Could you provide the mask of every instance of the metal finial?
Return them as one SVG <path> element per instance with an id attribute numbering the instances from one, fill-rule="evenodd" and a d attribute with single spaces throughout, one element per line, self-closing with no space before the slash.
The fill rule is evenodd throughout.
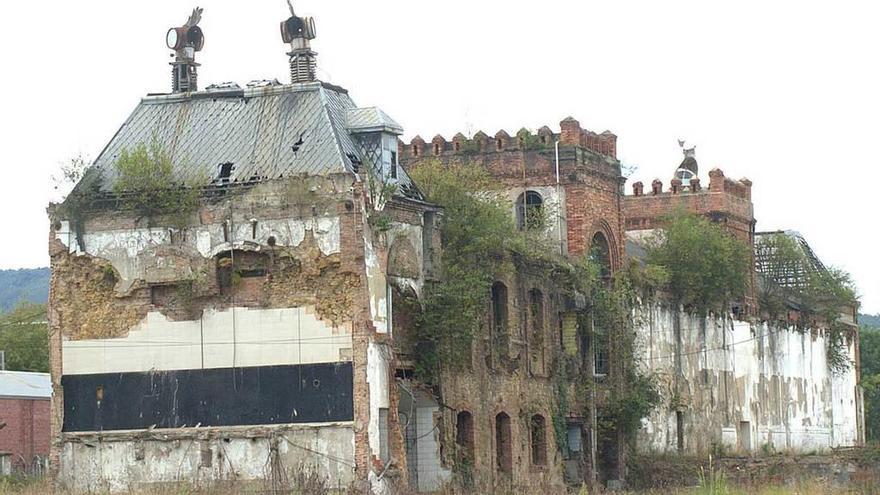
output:
<path id="1" fill-rule="evenodd" d="M 289 7 L 291 14 L 291 15 L 295 17 L 296 15 L 294 11 L 294 8 L 292 4 L 291 0 L 287 0 L 287 3 Z"/>
<path id="2" fill-rule="evenodd" d="M 204 8 L 196 7 L 193 11 L 186 23 L 184 27 L 192 27 L 196 26 L 200 22 Z"/>

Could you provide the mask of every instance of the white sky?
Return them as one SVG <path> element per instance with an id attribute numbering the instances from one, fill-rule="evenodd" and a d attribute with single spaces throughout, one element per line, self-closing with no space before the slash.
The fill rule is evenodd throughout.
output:
<path id="1" fill-rule="evenodd" d="M 298 14 L 317 17 L 320 78 L 347 87 L 359 106 L 379 105 L 405 127 L 407 140 L 416 133 L 428 140 L 439 132 L 449 139 L 457 132 L 536 129 L 545 124 L 558 131 L 558 122 L 570 114 L 597 133 L 609 128 L 619 136 L 618 153 L 625 164 L 639 166 L 633 178 L 647 182 L 658 176 L 667 183 L 681 158 L 677 137 L 696 145 L 704 183 L 709 169 L 720 166 L 729 177 L 752 179 L 758 230 L 786 228 L 801 231 L 824 262 L 849 270 L 856 278 L 866 312 L 880 312 L 880 265 L 876 256 L 878 199 L 870 191 L 880 188 L 880 172 L 873 146 L 880 129 L 880 73 L 877 62 L 879 4 L 874 2 L 748 1 L 731 2 L 683 1 L 437 1 L 389 0 L 379 1 L 297 0 Z M 0 138 L 4 178 L 0 180 L 0 269 L 48 265 L 46 206 L 52 195 L 48 177 L 78 152 L 94 159 L 145 93 L 167 91 L 170 84 L 169 51 L 163 43 L 167 28 L 183 24 L 195 3 L 166 0 L 143 2 L 94 0 L 78 2 L 7 2 L 0 15 L 0 94 Z M 289 15 L 284 0 L 201 0 L 206 47 L 199 55 L 201 87 L 216 82 L 276 78 L 286 83 L 288 66 L 277 24 Z"/>

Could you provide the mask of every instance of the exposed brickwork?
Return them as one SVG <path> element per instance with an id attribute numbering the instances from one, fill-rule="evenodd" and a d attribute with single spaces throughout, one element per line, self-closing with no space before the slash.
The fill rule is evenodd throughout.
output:
<path id="1" fill-rule="evenodd" d="M 737 237 L 749 243 L 753 242 L 755 221 L 751 199 L 751 182 L 746 179 L 737 181 L 726 178 L 721 170 L 715 169 L 709 173 L 710 180 L 708 189 L 702 189 L 699 179 L 692 181 L 690 188 L 684 189 L 680 180 L 671 180 L 671 190 L 663 193 L 661 181 L 655 179 L 652 185 L 652 193 L 646 196 L 641 182 L 633 183 L 633 195 L 625 196 L 622 201 L 622 216 L 625 220 L 626 231 L 652 229 L 662 226 L 663 219 L 679 209 L 706 216 L 712 220 L 720 222 Z"/>
<path id="2" fill-rule="evenodd" d="M 612 248 L 612 262 L 616 268 L 622 262 L 624 245 L 622 231 L 620 165 L 616 158 L 616 136 L 607 131 L 599 134 L 583 129 L 576 120 L 570 118 L 560 122 L 561 132 L 555 135 L 545 126 L 534 135 L 522 130 L 514 138 L 504 131 L 499 131 L 494 138 L 488 138 L 485 133 L 478 132 L 469 140 L 458 134 L 451 144 L 440 136 L 435 137 L 426 152 L 424 140 L 416 136 L 408 145 L 400 142 L 401 163 L 409 169 L 424 160 L 438 159 L 446 163 L 475 163 L 481 165 L 505 188 L 524 188 L 542 186 L 557 186 L 565 192 L 565 213 L 567 221 L 567 244 L 569 254 L 580 255 L 588 252 L 593 236 L 598 232 L 603 232 Z M 559 147 L 557 175 L 556 144 L 558 140 Z"/>
<path id="3" fill-rule="evenodd" d="M 35 456 L 48 456 L 50 443 L 50 399 L 0 398 L 0 420 L 6 424 L 0 431 L 0 453 L 11 453 L 13 465 L 19 468 L 31 468 Z"/>

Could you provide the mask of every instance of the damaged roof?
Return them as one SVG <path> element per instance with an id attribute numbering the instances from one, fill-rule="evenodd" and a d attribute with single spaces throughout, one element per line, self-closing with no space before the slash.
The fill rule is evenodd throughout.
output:
<path id="1" fill-rule="evenodd" d="M 363 126 L 380 126 L 395 130 L 401 127 L 378 108 L 358 109 L 345 90 L 322 82 L 242 88 L 233 86 L 192 93 L 148 96 L 143 99 L 95 161 L 94 169 L 100 172 L 99 190 L 111 193 L 117 174 L 114 165 L 123 149 L 132 149 L 141 143 L 148 144 L 154 139 L 168 153 L 174 168 L 174 178 L 186 184 L 218 179 L 221 168 L 232 169 L 227 182 L 252 182 L 301 175 L 327 175 L 341 173 L 357 173 L 361 160 L 358 146 L 351 133 L 368 130 Z M 415 189 L 408 176 L 401 177 L 402 190 Z"/>
<path id="2" fill-rule="evenodd" d="M 761 275 L 772 279 L 778 285 L 782 287 L 795 287 L 802 286 L 805 282 L 807 271 L 818 273 L 827 272 L 827 268 L 818 257 L 801 234 L 792 230 L 784 230 L 786 231 L 760 232 L 755 233 L 755 264 L 757 272 Z M 771 269 L 776 248 L 772 238 L 777 235 L 787 237 L 793 241 L 803 255 L 806 262 L 806 266 L 793 266 L 783 271 Z"/>

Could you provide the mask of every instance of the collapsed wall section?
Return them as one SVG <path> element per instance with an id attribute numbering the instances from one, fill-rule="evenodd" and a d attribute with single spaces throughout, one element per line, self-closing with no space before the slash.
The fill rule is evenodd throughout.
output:
<path id="1" fill-rule="evenodd" d="M 53 217 L 50 245 L 53 275 L 50 302 L 50 343 L 53 378 L 53 458 L 60 484 L 77 489 L 123 489 L 133 484 L 177 481 L 265 480 L 269 476 L 291 476 L 296 470 L 313 469 L 319 476 L 344 486 L 356 478 L 356 411 L 354 395 L 359 386 L 356 371 L 367 354 L 353 337 L 364 324 L 366 304 L 360 212 L 349 176 L 271 182 L 202 202 L 201 207 L 187 216 L 187 225 L 171 227 L 160 219 L 142 219 L 127 213 L 93 211 L 80 232 L 72 232 L 67 218 Z"/>

